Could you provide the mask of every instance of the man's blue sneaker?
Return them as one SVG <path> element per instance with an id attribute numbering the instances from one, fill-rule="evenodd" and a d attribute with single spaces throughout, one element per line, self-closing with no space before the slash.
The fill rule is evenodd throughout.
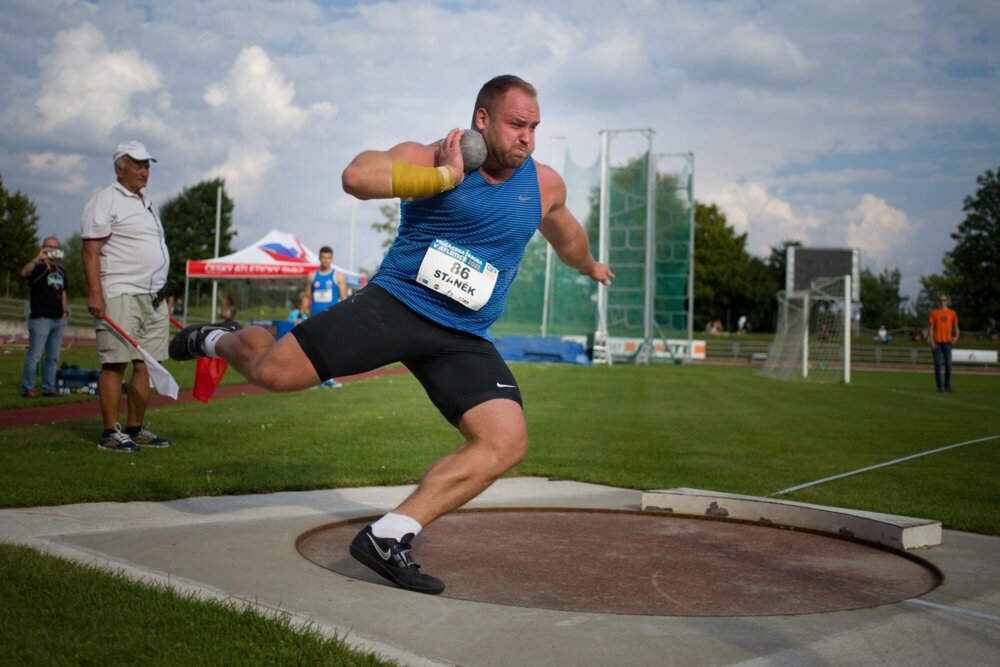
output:
<path id="1" fill-rule="evenodd" d="M 116 424 L 115 430 L 102 435 L 98 444 L 99 449 L 120 453 L 134 453 L 139 451 L 138 447 L 128 435 L 121 430 L 119 425 Z"/>
<path id="2" fill-rule="evenodd" d="M 146 447 L 165 448 L 170 446 L 172 442 L 170 439 L 162 438 L 145 428 L 141 428 L 137 433 L 132 434 L 128 434 L 134 443 L 141 447 Z"/>

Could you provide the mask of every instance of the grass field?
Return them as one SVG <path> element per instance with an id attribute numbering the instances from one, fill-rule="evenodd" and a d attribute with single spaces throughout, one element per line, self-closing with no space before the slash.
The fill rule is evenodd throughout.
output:
<path id="1" fill-rule="evenodd" d="M 0 410 L 43 405 L 51 405 L 84 401 L 93 401 L 96 397 L 85 395 L 68 395 L 51 398 L 25 399 L 21 397 L 21 377 L 25 356 L 23 349 L 7 349 L 0 356 Z M 95 350 L 92 344 L 62 350 L 59 362 L 74 365 L 82 369 L 95 369 L 100 368 Z M 195 365 L 179 363 L 167 360 L 162 364 L 168 368 L 181 387 L 190 389 L 194 380 Z M 223 380 L 222 385 L 246 383 L 243 379 L 234 373 L 227 373 Z M 40 376 L 36 380 L 35 391 L 41 393 Z"/>
<path id="2" fill-rule="evenodd" d="M 855 372 L 851 386 L 784 383 L 758 377 L 750 367 L 702 366 L 602 367 L 514 364 L 525 401 L 531 439 L 529 455 L 512 474 L 554 477 L 638 489 L 690 487 L 763 496 L 787 487 L 955 443 L 1000 434 L 1000 376 L 956 375 L 954 394 L 937 394 L 930 373 Z M 186 403 L 153 410 L 146 421 L 157 431 L 174 439 L 174 447 L 130 456 L 111 455 L 96 450 L 97 418 L 0 431 L 0 507 L 97 501 L 162 500 L 192 496 L 408 483 L 416 482 L 430 462 L 460 443 L 457 434 L 435 411 L 411 376 L 389 376 L 349 384 L 340 390 L 315 390 L 283 395 L 256 394 L 204 404 Z M 1000 535 L 1000 438 L 804 489 L 784 498 L 937 519 L 949 528 Z M 56 587 L 85 574 L 73 571 L 49 579 L 43 574 L 33 586 L 58 597 Z M 17 583 L 6 565 L 0 578 L 0 596 L 17 600 Z M 89 625 L 68 620 L 59 627 L 85 643 Z M 183 621 L 170 621 L 158 633 L 160 642 L 175 642 Z M 183 387 L 190 385 L 192 364 L 169 366 Z M 87 585 L 71 586 L 65 604 L 73 603 L 95 584 L 89 578 Z M 3 558 L 33 558 L 44 573 L 55 567 L 48 558 L 17 553 Z M 15 621 L 21 634 L 41 633 L 32 620 Z M 5 384 L 13 381 L 6 358 L 0 365 Z M 122 587 L 118 579 L 97 573 L 112 589 Z M 275 651 L 272 665 L 283 662 Z M 38 619 L 25 609 L 25 619 Z"/>
<path id="3" fill-rule="evenodd" d="M 26 548 L 0 544 L 0 586 L 5 602 L 0 608 L 0 665 L 188 665 L 359 665 L 370 666 L 390 664 L 369 655 L 348 650 L 342 642 L 322 637 L 315 629 L 294 629 L 286 617 L 269 617 L 217 601 L 199 600 L 158 587 L 152 588 L 59 559 L 43 557 Z"/>
<path id="4" fill-rule="evenodd" d="M 715 366 L 590 368 L 562 365 L 515 364 L 525 401 L 531 439 L 530 453 L 514 474 L 551 476 L 636 489 L 682 486 L 763 495 L 797 484 L 954 443 L 1000 433 L 1000 376 L 958 375 L 955 394 L 936 394 L 929 374 L 856 372 L 851 386 L 777 382 L 756 376 L 751 368 Z M 0 431 L 0 506 L 48 505 L 90 501 L 165 500 L 197 495 L 245 494 L 287 490 L 413 483 L 433 460 L 460 443 L 456 432 L 437 414 L 414 379 L 406 374 L 353 383 L 341 390 L 310 390 L 294 394 L 257 394 L 205 404 L 183 403 L 151 411 L 146 421 L 155 430 L 176 440 L 173 448 L 123 457 L 96 451 L 97 418 Z M 951 528 L 1000 534 L 1000 517 L 994 516 L 1000 477 L 1000 443 L 998 439 L 792 493 L 792 499 L 938 518 Z M 188 372 L 193 364 L 175 364 Z"/>

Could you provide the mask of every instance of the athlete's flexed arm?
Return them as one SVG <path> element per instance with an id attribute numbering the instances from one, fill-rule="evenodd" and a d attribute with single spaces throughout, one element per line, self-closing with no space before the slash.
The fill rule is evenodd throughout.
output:
<path id="1" fill-rule="evenodd" d="M 459 141 L 463 131 L 456 128 L 450 131 L 444 140 L 427 145 L 411 142 L 402 143 L 386 151 L 365 151 L 356 156 L 343 172 L 342 180 L 344 191 L 362 200 L 398 197 L 405 198 L 424 198 L 452 189 L 464 180 L 463 162 Z"/>

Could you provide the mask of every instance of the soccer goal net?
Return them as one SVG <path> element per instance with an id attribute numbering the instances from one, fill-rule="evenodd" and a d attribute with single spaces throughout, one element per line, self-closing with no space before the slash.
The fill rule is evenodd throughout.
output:
<path id="1" fill-rule="evenodd" d="M 819 382 L 850 382 L 851 276 L 813 280 L 810 290 L 778 293 L 779 320 L 776 334 L 761 374 L 777 379 L 800 379 Z"/>

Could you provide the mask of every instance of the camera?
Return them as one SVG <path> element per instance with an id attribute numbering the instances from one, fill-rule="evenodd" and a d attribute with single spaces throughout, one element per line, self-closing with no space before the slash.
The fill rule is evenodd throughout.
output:
<path id="1" fill-rule="evenodd" d="M 64 252 L 62 249 L 54 248 L 50 248 L 46 250 L 46 255 L 50 258 L 55 259 L 64 258 Z"/>

